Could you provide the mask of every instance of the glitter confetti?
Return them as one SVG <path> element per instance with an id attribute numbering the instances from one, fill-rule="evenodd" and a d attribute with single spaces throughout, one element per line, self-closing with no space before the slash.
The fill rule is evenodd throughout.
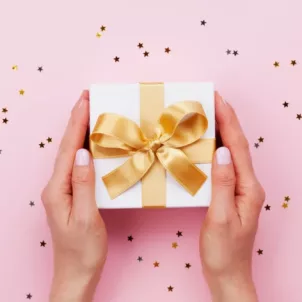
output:
<path id="1" fill-rule="evenodd" d="M 174 290 L 174 286 L 173 288 L 171 285 L 168 287 L 168 291 L 171 292 Z"/>
<path id="2" fill-rule="evenodd" d="M 159 267 L 160 263 L 156 261 L 156 262 L 153 263 L 154 268 L 157 267 Z"/>
<path id="3" fill-rule="evenodd" d="M 100 29 L 102 32 L 106 31 L 106 26 L 102 25 L 100 28 Z"/>
<path id="4" fill-rule="evenodd" d="M 2 122 L 5 124 L 7 124 L 9 120 L 7 118 L 3 118 L 5 119 L 2 119 Z"/>
<path id="5" fill-rule="evenodd" d="M 40 148 L 44 148 L 45 145 L 42 141 L 39 145 Z"/>
<path id="6" fill-rule="evenodd" d="M 183 233 L 184 232 L 179 231 L 175 234 L 179 237 L 183 236 L 182 232 Z"/>
<path id="7" fill-rule="evenodd" d="M 266 211 L 270 211 L 271 207 L 270 205 L 266 205 L 265 208 Z"/>
<path id="8" fill-rule="evenodd" d="M 254 146 L 255 148 L 259 148 L 260 144 L 259 146 L 259 143 L 255 143 Z"/>
<path id="9" fill-rule="evenodd" d="M 97 38 L 101 38 L 101 36 L 102 36 L 100 32 L 97 32 L 96 35 Z"/>
<path id="10" fill-rule="evenodd" d="M 31 299 L 32 297 L 32 293 L 31 295 L 30 293 L 26 295 L 26 299 Z"/>
<path id="11" fill-rule="evenodd" d="M 51 143 L 52 142 L 52 138 L 50 137 L 48 137 L 47 140 L 48 143 Z"/>
<path id="12" fill-rule="evenodd" d="M 17 71 L 18 70 L 18 66 L 17 65 L 13 65 L 15 66 L 12 66 L 12 70 Z"/>
<path id="13" fill-rule="evenodd" d="M 46 246 L 46 242 L 43 240 L 44 241 L 40 242 L 40 247 L 45 247 Z"/>
<path id="14" fill-rule="evenodd" d="M 142 54 L 144 54 L 144 57 L 148 57 L 149 56 L 149 52 L 147 51 L 146 51 Z"/>
<path id="15" fill-rule="evenodd" d="M 301 120 L 302 116 L 302 114 L 297 114 L 296 117 L 298 120 Z"/>
<path id="16" fill-rule="evenodd" d="M 22 88 L 20 91 L 19 89 L 19 93 L 20 95 L 24 95 L 25 92 Z"/>
<path id="17" fill-rule="evenodd" d="M 140 49 L 144 47 L 143 44 L 144 43 L 139 42 L 141 43 L 138 43 L 137 47 Z"/>
<path id="18" fill-rule="evenodd" d="M 8 109 L 6 108 L 2 108 L 2 113 L 7 113 L 8 111 Z"/>
<path id="19" fill-rule="evenodd" d="M 134 239 L 132 235 L 128 236 L 128 241 L 132 242 Z"/>
<path id="20" fill-rule="evenodd" d="M 280 66 L 279 62 L 275 61 L 273 65 L 275 66 L 273 67 L 279 67 Z"/>
<path id="21" fill-rule="evenodd" d="M 285 196 L 284 199 L 287 203 L 288 202 L 290 201 L 290 196 Z"/>
<path id="22" fill-rule="evenodd" d="M 42 72 L 43 70 L 43 66 L 39 66 L 37 69 L 37 71 Z"/>
<path id="23" fill-rule="evenodd" d="M 177 242 L 173 242 L 172 244 L 172 248 L 175 248 L 175 250 L 178 246 Z"/>
<path id="24" fill-rule="evenodd" d="M 236 50 L 234 50 L 233 53 L 234 56 L 238 56 L 239 54 L 240 53 Z"/>
<path id="25" fill-rule="evenodd" d="M 296 60 L 291 60 L 291 65 L 293 66 L 297 65 L 297 64 Z"/>
<path id="26" fill-rule="evenodd" d="M 117 62 L 119 62 L 120 58 L 116 56 L 115 58 L 114 56 L 114 61 Z"/>
<path id="27" fill-rule="evenodd" d="M 36 205 L 35 204 L 33 201 L 32 201 L 31 200 L 29 204 L 31 207 Z"/>
<path id="28" fill-rule="evenodd" d="M 186 263 L 185 266 L 185 268 L 189 269 L 190 267 L 191 269 L 191 264 L 190 263 Z"/>
<path id="29" fill-rule="evenodd" d="M 288 203 L 283 203 L 282 206 L 285 210 L 286 209 L 288 208 Z"/>
<path id="30" fill-rule="evenodd" d="M 143 259 L 140 255 L 137 259 L 139 262 L 143 261 Z"/>
<path id="31" fill-rule="evenodd" d="M 259 143 L 260 143 L 264 142 L 264 138 L 263 137 L 259 137 L 258 139 Z"/>
<path id="32" fill-rule="evenodd" d="M 200 20 L 201 26 L 204 26 L 208 23 L 204 20 L 202 20 L 201 22 Z"/>
<path id="33" fill-rule="evenodd" d="M 260 249 L 257 251 L 258 255 L 263 255 L 263 250 Z"/>
<path id="34" fill-rule="evenodd" d="M 165 53 L 168 53 L 168 55 L 171 51 L 172 50 L 168 47 L 166 48 L 165 49 Z"/>
<path id="35" fill-rule="evenodd" d="M 285 108 L 289 106 L 289 103 L 285 101 L 282 105 L 283 105 L 284 109 Z"/>
<path id="36" fill-rule="evenodd" d="M 227 49 L 226 52 L 227 55 L 229 55 L 233 52 L 229 49 Z"/>

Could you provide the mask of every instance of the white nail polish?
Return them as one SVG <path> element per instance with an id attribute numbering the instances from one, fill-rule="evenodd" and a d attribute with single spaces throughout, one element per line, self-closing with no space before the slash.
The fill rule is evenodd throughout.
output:
<path id="1" fill-rule="evenodd" d="M 89 165 L 90 157 L 89 152 L 85 149 L 79 149 L 76 154 L 75 163 L 76 166 L 87 166 Z"/>

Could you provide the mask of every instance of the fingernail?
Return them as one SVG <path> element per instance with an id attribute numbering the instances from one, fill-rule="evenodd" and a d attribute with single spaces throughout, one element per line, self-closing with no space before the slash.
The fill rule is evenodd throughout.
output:
<path id="1" fill-rule="evenodd" d="M 229 149 L 225 147 L 220 147 L 216 152 L 216 159 L 218 164 L 221 165 L 227 165 L 231 163 L 232 162 L 231 157 L 231 155 Z"/>
<path id="2" fill-rule="evenodd" d="M 227 102 L 216 90 L 216 93 L 218 97 L 223 104 L 227 104 Z"/>
<path id="3" fill-rule="evenodd" d="M 81 95 L 78 103 L 78 108 L 81 108 L 84 102 L 87 98 L 87 90 L 84 90 Z"/>
<path id="4" fill-rule="evenodd" d="M 89 152 L 85 149 L 79 149 L 76 154 L 75 163 L 76 166 L 88 166 L 89 164 L 90 159 Z"/>

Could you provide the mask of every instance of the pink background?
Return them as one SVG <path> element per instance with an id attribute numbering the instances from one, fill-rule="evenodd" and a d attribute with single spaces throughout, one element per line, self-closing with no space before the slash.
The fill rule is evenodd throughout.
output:
<path id="1" fill-rule="evenodd" d="M 0 214 L 1 301 L 27 301 L 26 295 L 30 293 L 33 301 L 47 301 L 52 272 L 52 257 L 51 240 L 40 198 L 40 192 L 50 176 L 56 151 L 72 107 L 82 90 L 97 82 L 178 81 L 213 81 L 220 92 L 236 109 L 251 145 L 251 150 L 258 175 L 267 192 L 266 204 L 271 205 L 271 210 L 262 212 L 254 252 L 254 277 L 261 302 L 301 302 L 302 240 L 300 234 L 302 228 L 301 179 L 302 151 L 301 138 L 302 120 L 296 119 L 296 114 L 302 113 L 301 92 L 302 65 L 301 0 L 255 0 L 251 1 L 233 0 L 224 1 L 212 0 L 95 1 L 66 1 L 10 0 L 0 5 L 0 74 L 1 84 L 0 113 Z M 128 210 L 106 211 L 102 213 L 108 225 L 110 244 L 109 257 L 95 300 L 104 302 L 211 301 L 202 275 L 198 253 L 198 234 L 207 209 L 177 209 L 173 210 Z M 108 28 L 100 39 L 95 38 L 101 24 Z M 239 50 L 239 56 L 226 55 L 226 49 Z M 286 210 L 281 207 L 287 194 L 291 199 Z M 260 135 L 265 138 L 258 149 L 253 147 Z M 144 50 L 137 49 L 137 42 L 144 42 Z M 160 268 L 153 268 L 153 261 L 160 261 Z M 141 54 L 145 50 L 150 51 L 150 56 L 146 58 Z M 171 244 L 174 240 L 180 246 L 173 250 Z M 121 57 L 119 64 L 112 61 L 115 56 Z M 284 101 L 290 102 L 288 109 L 281 106 Z M 164 53 L 165 47 L 171 47 L 171 54 Z M 280 61 L 280 68 L 273 67 L 274 61 Z M 177 230 L 183 231 L 183 237 L 176 237 Z M 133 243 L 127 241 L 127 236 L 133 234 Z M 166 291 L 169 284 L 175 288 L 173 292 Z M 54 142 L 47 144 L 46 138 L 51 136 Z M 41 141 L 46 144 L 44 149 L 38 148 Z M 184 268 L 187 261 L 193 266 L 189 269 Z M 44 239 L 47 244 L 45 248 L 39 246 Z M 9 110 L 6 114 L 1 113 L 3 106 Z M 200 20 L 206 20 L 206 26 L 200 26 Z M 297 66 L 290 65 L 291 60 L 297 60 Z M 43 66 L 44 72 L 37 72 L 38 66 Z M 25 95 L 19 95 L 19 89 L 25 89 Z M 10 121 L 6 125 L 1 121 L 5 117 Z M 263 249 L 263 255 L 258 256 L 257 249 Z M 142 263 L 136 260 L 138 256 L 144 257 Z M 18 71 L 12 70 L 12 65 L 18 65 Z M 29 201 L 35 201 L 35 206 L 29 207 Z"/>

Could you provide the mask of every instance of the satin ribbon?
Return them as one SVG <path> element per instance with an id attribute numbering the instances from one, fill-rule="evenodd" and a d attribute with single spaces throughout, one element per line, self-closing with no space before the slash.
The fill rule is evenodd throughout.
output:
<path id="1" fill-rule="evenodd" d="M 157 126 L 152 131 L 152 137 L 148 137 L 145 132 L 136 123 L 125 117 L 111 113 L 105 113 L 100 115 L 90 136 L 90 141 L 91 151 L 94 158 L 104 158 L 129 157 L 126 162 L 103 177 L 103 181 L 108 191 L 110 198 L 113 199 L 120 195 L 142 179 L 148 179 L 148 173 L 157 161 L 163 166 L 184 189 L 194 196 L 205 182 L 208 177 L 194 164 L 211 162 L 213 153 L 215 149 L 215 139 L 201 139 L 201 136 L 206 132 L 208 125 L 208 121 L 202 106 L 199 102 L 193 101 L 183 101 L 174 104 L 164 109 L 159 118 Z"/>

